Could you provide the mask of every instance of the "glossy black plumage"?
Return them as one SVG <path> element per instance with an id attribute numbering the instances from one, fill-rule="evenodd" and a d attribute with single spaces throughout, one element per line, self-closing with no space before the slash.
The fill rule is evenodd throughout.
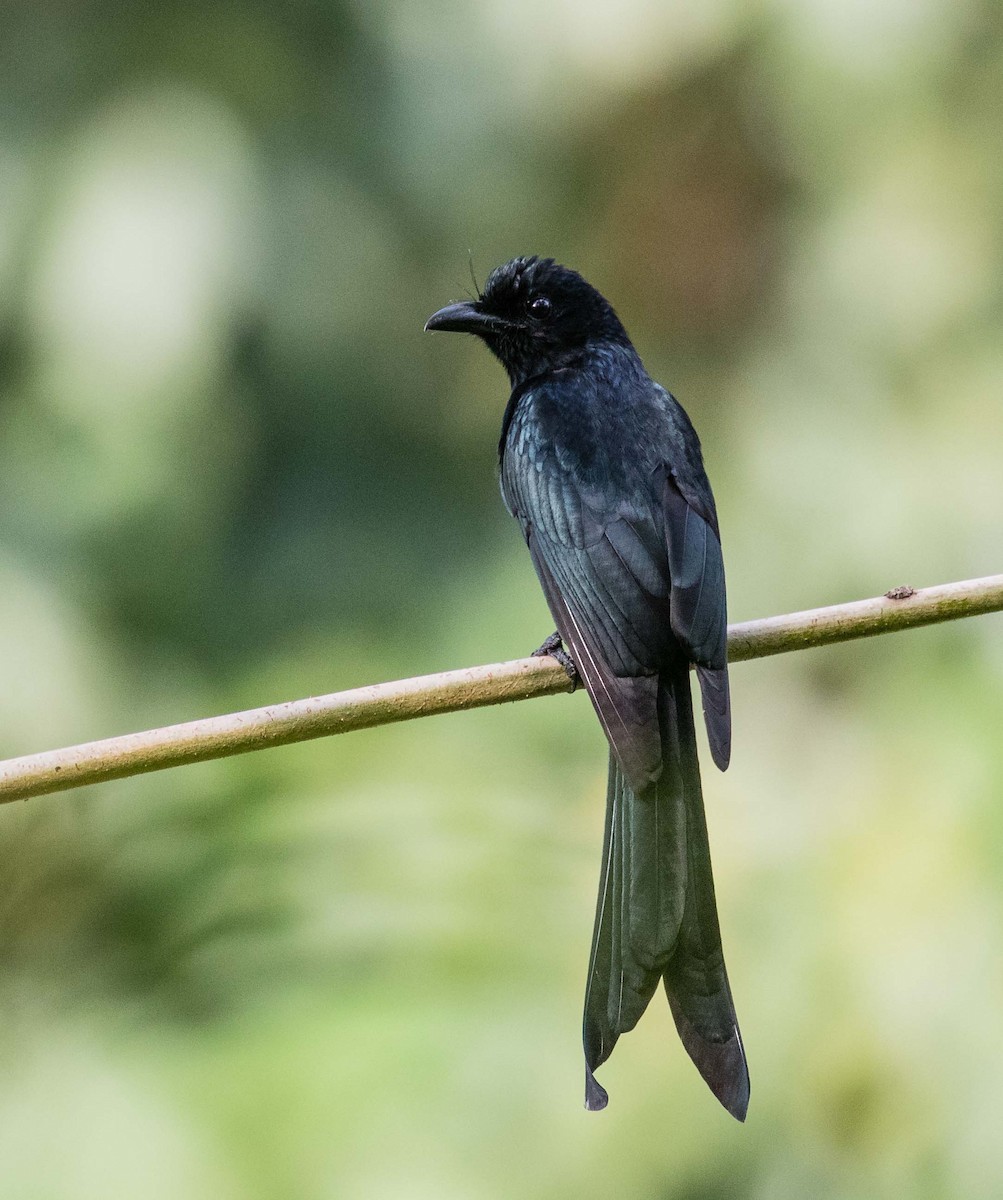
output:
<path id="1" fill-rule="evenodd" d="M 695 431 L 675 399 L 648 376 L 612 306 L 575 272 L 549 261 L 525 257 L 494 270 L 478 300 L 448 306 L 431 317 L 426 328 L 472 332 L 481 337 L 507 368 L 512 386 L 499 448 L 503 499 L 519 522 L 557 627 L 587 687 L 611 747 L 603 863 L 585 1002 L 586 1105 L 603 1108 L 608 1097 L 593 1075 L 621 1034 L 633 1028 L 662 980 L 682 1042 L 722 1105 L 743 1120 L 750 1095 L 746 1065 L 722 954 L 697 759 L 689 667 L 697 668 L 712 756 L 723 770 L 730 756 L 730 709 L 727 677 L 725 580 L 716 511 Z"/>

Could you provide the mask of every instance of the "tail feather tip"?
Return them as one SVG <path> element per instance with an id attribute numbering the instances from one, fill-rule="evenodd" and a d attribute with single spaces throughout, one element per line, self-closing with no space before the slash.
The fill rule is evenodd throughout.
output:
<path id="1" fill-rule="evenodd" d="M 746 1120 L 750 1097 L 750 1081 L 741 1041 L 737 1035 L 724 1044 L 703 1043 L 699 1048 L 691 1045 L 686 1047 L 708 1086 L 727 1112 L 741 1123 Z"/>
<path id="2" fill-rule="evenodd" d="M 726 1110 L 739 1122 L 744 1123 L 746 1119 L 750 1097 L 749 1077 L 745 1075 L 744 1080 L 740 1081 L 738 1085 L 734 1087 L 725 1095 L 719 1094 L 718 1098 Z"/>
<path id="3" fill-rule="evenodd" d="M 608 1094 L 595 1078 L 591 1069 L 587 1066 L 585 1085 L 585 1107 L 587 1111 L 600 1111 L 607 1107 L 608 1101 Z"/>

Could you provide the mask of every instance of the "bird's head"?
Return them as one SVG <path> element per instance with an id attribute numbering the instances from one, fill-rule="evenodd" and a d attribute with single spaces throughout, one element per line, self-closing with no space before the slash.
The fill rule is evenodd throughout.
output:
<path id="1" fill-rule="evenodd" d="M 540 373 L 573 363 L 587 345 L 603 342 L 629 343 L 626 332 L 608 301 L 576 272 L 549 259 L 533 256 L 514 259 L 491 272 L 478 299 L 451 304 L 432 315 L 425 324 L 426 330 L 458 331 L 479 335 L 507 369 L 513 384 Z"/>

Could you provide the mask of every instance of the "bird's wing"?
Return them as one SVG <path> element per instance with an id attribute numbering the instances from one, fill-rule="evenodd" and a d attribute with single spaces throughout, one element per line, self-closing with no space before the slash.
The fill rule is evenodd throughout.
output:
<path id="1" fill-rule="evenodd" d="M 624 773 L 640 791 L 659 777 L 662 755 L 657 716 L 658 671 L 662 663 L 679 658 L 669 618 L 669 572 L 667 552 L 654 492 L 646 509 L 587 494 L 552 457 L 520 439 L 506 451 L 502 464 L 502 482 L 508 506 L 519 520 L 558 630 L 570 649 Z"/>
<path id="2" fill-rule="evenodd" d="M 555 621 L 580 670 L 614 750 L 629 780 L 639 789 L 658 777 L 661 755 L 655 714 L 658 671 L 683 655 L 698 666 L 711 751 L 722 770 L 727 764 L 730 741 L 730 713 L 726 665 L 726 618 L 723 563 L 712 500 L 708 508 L 695 488 L 682 484 L 666 466 L 652 491 L 652 503 L 616 501 L 600 512 L 600 499 L 584 492 L 552 462 L 533 458 L 511 446 L 502 462 L 503 486 L 510 507 L 519 520 Z"/>
<path id="3" fill-rule="evenodd" d="M 673 632 L 686 650 L 691 662 L 711 668 L 722 668 L 726 662 L 726 615 L 724 570 L 721 546 L 714 522 L 688 499 L 672 469 L 665 469 L 662 491 L 664 530 L 671 584 L 670 613 Z"/>
<path id="4" fill-rule="evenodd" d="M 502 483 L 507 504 L 520 523 L 558 630 L 570 649 L 618 760 L 628 778 L 641 789 L 657 777 L 662 763 L 656 711 L 658 650 L 668 634 L 666 568 L 658 569 L 651 560 L 659 554 L 658 539 L 649 533 L 647 551 L 617 514 L 605 514 L 550 457 L 537 454 L 537 448 L 520 440 L 515 447 L 510 445 L 502 461 Z"/>
<path id="5" fill-rule="evenodd" d="M 672 630 L 696 666 L 702 694 L 704 715 L 712 757 L 720 769 L 725 770 L 730 758 L 731 724 L 727 661 L 727 617 L 724 566 L 716 515 L 709 489 L 700 489 L 669 468 L 664 471 L 663 506 L 665 536 L 671 582 L 670 613 Z"/>

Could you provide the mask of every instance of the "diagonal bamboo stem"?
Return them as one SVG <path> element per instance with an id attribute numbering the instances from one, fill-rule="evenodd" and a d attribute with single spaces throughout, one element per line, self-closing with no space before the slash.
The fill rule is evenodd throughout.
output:
<path id="1" fill-rule="evenodd" d="M 196 762 L 426 716 L 571 691 L 564 669 L 551 657 L 522 659 L 382 684 L 136 733 L 0 762 L 0 803 Z M 880 597 L 729 626 L 729 661 L 736 662 L 970 616 L 1003 610 L 1003 575 L 921 589 L 898 588 Z"/>

